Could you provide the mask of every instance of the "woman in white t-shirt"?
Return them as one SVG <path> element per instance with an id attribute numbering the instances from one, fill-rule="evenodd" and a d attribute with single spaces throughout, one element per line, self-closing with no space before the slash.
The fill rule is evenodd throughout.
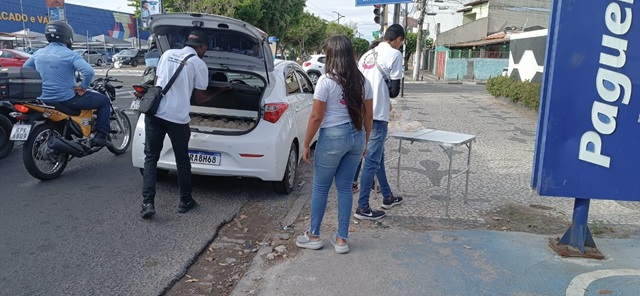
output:
<path id="1" fill-rule="evenodd" d="M 353 201 L 351 186 L 356 169 L 365 151 L 373 120 L 373 91 L 371 86 L 358 69 L 352 44 L 348 38 L 338 34 L 328 39 L 325 45 L 326 59 L 326 74 L 320 77 L 315 89 L 313 106 L 303 147 L 303 160 L 309 163 L 311 158 L 310 143 L 319 129 L 319 135 L 314 158 L 314 174 L 310 221 L 310 229 L 296 239 L 297 247 L 312 249 L 319 249 L 323 247 L 323 242 L 320 238 L 320 228 L 327 204 L 328 194 L 335 177 L 338 196 L 338 230 L 330 239 L 337 253 L 346 253 L 350 250 L 347 244 L 348 232 Z"/>

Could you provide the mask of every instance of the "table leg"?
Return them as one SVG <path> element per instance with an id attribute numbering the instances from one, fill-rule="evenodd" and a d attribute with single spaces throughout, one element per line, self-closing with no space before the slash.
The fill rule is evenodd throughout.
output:
<path id="1" fill-rule="evenodd" d="M 449 216 L 448 212 L 450 200 L 450 194 L 452 174 L 452 168 L 453 148 L 449 147 L 445 149 L 449 160 L 448 172 L 447 185 L 447 194 L 446 199 L 445 214 L 448 218 Z"/>
<path id="2" fill-rule="evenodd" d="M 464 203 L 467 203 L 467 197 L 469 181 L 470 165 L 471 161 L 472 143 L 473 142 L 469 142 L 467 145 L 468 149 L 468 159 L 467 163 L 466 180 L 465 190 L 464 197 Z"/>
<path id="3" fill-rule="evenodd" d="M 401 160 L 402 140 L 399 140 L 398 156 L 397 171 L 397 186 L 399 190 L 400 188 L 400 170 Z"/>

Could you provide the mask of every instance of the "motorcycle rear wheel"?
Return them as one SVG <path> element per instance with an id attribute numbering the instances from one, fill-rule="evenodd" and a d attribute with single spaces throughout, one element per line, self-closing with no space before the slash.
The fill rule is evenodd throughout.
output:
<path id="1" fill-rule="evenodd" d="M 0 159 L 7 157 L 12 151 L 14 145 L 13 141 L 9 140 L 13 124 L 11 122 L 6 116 L 0 113 Z"/>
<path id="2" fill-rule="evenodd" d="M 110 120 L 110 138 L 112 145 L 108 146 L 108 150 L 114 154 L 119 155 L 125 153 L 131 144 L 131 141 L 133 134 L 130 121 L 125 111 L 119 108 L 115 108 L 115 111 L 113 115 L 114 119 Z"/>
<path id="3" fill-rule="evenodd" d="M 44 123 L 45 124 L 36 125 L 32 130 L 23 147 L 23 162 L 28 172 L 34 177 L 43 181 L 50 180 L 58 177 L 63 172 L 67 165 L 69 158 L 67 154 L 59 152 L 49 148 L 47 144 L 48 140 L 53 137 L 61 137 L 61 129 L 52 124 Z"/>

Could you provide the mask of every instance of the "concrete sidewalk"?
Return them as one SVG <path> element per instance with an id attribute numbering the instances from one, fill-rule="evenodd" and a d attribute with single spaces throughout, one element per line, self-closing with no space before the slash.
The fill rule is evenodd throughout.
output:
<path id="1" fill-rule="evenodd" d="M 640 239 L 615 239 L 599 240 L 599 248 L 609 256 L 607 260 L 567 259 L 555 255 L 548 247 L 547 237 L 522 233 L 472 230 L 468 231 L 434 231 L 421 233 L 400 231 L 367 230 L 362 232 L 353 233 L 350 243 L 351 252 L 346 255 L 337 255 L 327 240 L 324 248 L 318 251 L 304 250 L 302 255 L 269 269 L 263 277 L 264 284 L 259 295 L 469 295 L 597 295 L 603 291 L 612 291 L 614 295 L 640 295 L 640 260 L 637 251 Z"/>
<path id="2" fill-rule="evenodd" d="M 533 158 L 537 113 L 489 96 L 483 86 L 434 83 L 407 83 L 404 98 L 398 98 L 397 110 L 422 123 L 424 127 L 476 135 L 477 139 L 473 146 L 468 202 L 463 203 L 464 177 L 453 179 L 449 218 L 444 215 L 446 192 L 447 159 L 439 146 L 423 144 L 403 145 L 401 187 L 396 182 L 396 161 L 387 163 L 387 174 L 394 193 L 405 197 L 404 203 L 386 212 L 387 216 L 379 222 L 351 220 L 349 245 L 352 251 L 344 256 L 336 254 L 328 239 L 337 227 L 337 207 L 335 191 L 331 191 L 321 233 L 326 246 L 320 251 L 305 250 L 272 267 L 258 259 L 234 291 L 234 295 L 463 295 L 593 295 L 612 293 L 616 295 L 640 295 L 640 256 L 637 251 L 640 240 L 640 203 L 593 200 L 591 204 L 590 222 L 624 227 L 631 230 L 629 238 L 619 239 L 595 238 L 599 250 L 606 256 L 605 260 L 560 258 L 548 246 L 548 238 L 559 236 L 569 226 L 574 199 L 538 196 L 529 186 Z M 511 206 L 520 206 L 561 225 L 560 233 L 542 235 L 486 230 L 488 215 Z M 301 234 L 308 226 L 308 205 L 300 213 L 300 218 L 293 227 Z M 459 149 L 454 154 L 454 174 L 466 162 L 466 151 Z M 385 146 L 388 160 L 398 156 L 398 142 L 390 139 Z M 382 202 L 378 194 L 372 193 L 371 205 L 379 209 Z"/>

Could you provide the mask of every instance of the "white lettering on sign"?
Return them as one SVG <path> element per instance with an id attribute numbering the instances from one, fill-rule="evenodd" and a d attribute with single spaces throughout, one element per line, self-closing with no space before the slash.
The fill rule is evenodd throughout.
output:
<path id="1" fill-rule="evenodd" d="M 621 3 L 634 4 L 634 0 L 619 0 L 610 2 L 605 11 L 605 24 L 610 33 L 618 36 L 604 34 L 602 40 L 602 46 L 610 51 L 614 50 L 617 55 L 601 52 L 599 59 L 601 66 L 596 73 L 596 88 L 600 98 L 609 103 L 614 103 L 621 99 L 621 103 L 627 106 L 630 102 L 632 91 L 632 83 L 628 76 L 605 67 L 621 69 L 626 65 L 626 52 L 628 48 L 628 40 L 622 38 L 631 28 L 633 17 L 631 7 L 627 6 L 621 7 Z M 614 133 L 617 125 L 616 118 L 618 114 L 618 107 L 594 100 L 591 112 L 591 121 L 595 131 L 587 131 L 582 135 L 579 146 L 579 159 L 606 168 L 610 167 L 610 157 L 602 153 L 603 144 L 602 135 L 610 135 Z"/>

